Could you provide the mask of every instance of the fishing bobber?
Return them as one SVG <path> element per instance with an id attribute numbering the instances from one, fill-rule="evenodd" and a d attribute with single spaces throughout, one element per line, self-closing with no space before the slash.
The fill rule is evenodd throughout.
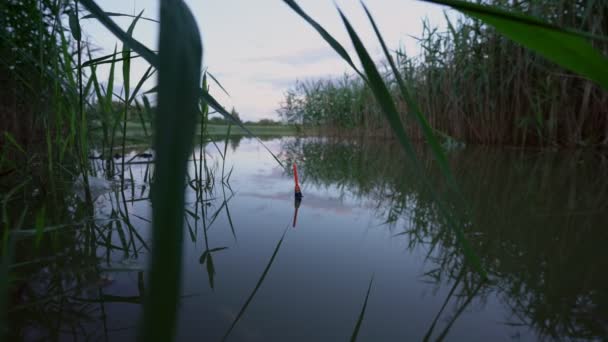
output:
<path id="1" fill-rule="evenodd" d="M 293 165 L 293 170 L 295 185 L 295 197 L 297 198 L 301 198 L 303 197 L 299 184 L 297 169 L 297 167 L 295 163 Z"/>

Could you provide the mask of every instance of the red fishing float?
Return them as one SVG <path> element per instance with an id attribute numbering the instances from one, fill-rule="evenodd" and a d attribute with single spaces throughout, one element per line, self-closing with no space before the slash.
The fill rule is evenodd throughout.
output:
<path id="1" fill-rule="evenodd" d="M 295 197 L 297 198 L 301 198 L 303 197 L 299 184 L 297 168 L 296 164 L 294 162 L 293 166 L 293 170 L 295 186 Z"/>
<path id="2" fill-rule="evenodd" d="M 295 190 L 294 209 L 295 207 L 293 222 L 292 226 L 295 228 L 296 226 L 298 211 L 299 208 L 303 197 L 299 184 L 297 169 L 297 167 L 295 163 L 293 165 L 293 170 L 295 186 Z"/>

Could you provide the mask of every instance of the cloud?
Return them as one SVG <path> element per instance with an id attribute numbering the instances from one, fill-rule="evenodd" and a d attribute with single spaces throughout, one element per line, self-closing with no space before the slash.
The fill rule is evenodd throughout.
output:
<path id="1" fill-rule="evenodd" d="M 284 91 L 291 88 L 295 85 L 297 81 L 304 82 L 308 81 L 341 79 L 344 75 L 344 72 L 337 72 L 315 73 L 294 75 L 280 76 L 274 76 L 266 74 L 264 75 L 254 75 L 248 79 L 256 83 L 263 83 L 269 85 L 274 89 L 278 89 Z"/>
<path id="2" fill-rule="evenodd" d="M 332 59 L 339 59 L 335 52 L 329 47 L 303 50 L 294 53 L 279 55 L 258 57 L 245 59 L 243 60 L 247 62 L 260 63 L 266 62 L 279 63 L 294 66 L 300 66 L 318 63 L 324 61 Z"/>
<path id="3" fill-rule="evenodd" d="M 293 86 L 296 82 L 297 78 L 292 76 L 274 76 L 263 75 L 259 76 L 254 76 L 249 79 L 257 83 L 262 83 L 270 85 L 272 88 L 277 89 L 285 90 Z"/>

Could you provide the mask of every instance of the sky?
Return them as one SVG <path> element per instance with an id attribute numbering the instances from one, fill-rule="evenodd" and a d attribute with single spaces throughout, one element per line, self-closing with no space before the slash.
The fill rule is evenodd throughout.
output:
<path id="1" fill-rule="evenodd" d="M 211 83 L 211 93 L 227 108 L 235 107 L 243 120 L 278 119 L 276 112 L 287 90 L 298 80 L 339 77 L 346 73 L 352 74 L 350 68 L 308 24 L 280 0 L 186 0 L 197 21 L 203 41 L 203 66 L 209 70 L 229 92 L 230 96 L 224 95 L 217 85 Z M 422 20 L 427 17 L 431 24 L 442 26 L 444 22 L 444 7 L 413 0 L 367 0 L 366 4 L 374 17 L 389 48 L 403 47 L 410 56 L 420 52 L 414 37 L 420 36 L 422 29 Z M 381 51 L 372 29 L 358 0 L 301 0 L 297 3 L 312 17 L 322 25 L 352 53 L 352 46 L 336 9 L 336 5 L 343 10 L 376 60 L 382 61 Z M 93 19 L 87 19 L 82 22 L 83 33 L 94 49 L 94 55 L 99 56 L 112 53 L 116 44 L 121 50 L 121 44 L 100 24 Z M 143 17 L 158 19 L 158 0 L 97 0 L 98 4 L 106 11 L 137 15 L 143 9 Z M 134 37 L 153 50 L 157 47 L 158 24 L 150 21 L 140 20 L 134 31 Z M 131 79 L 133 84 L 137 82 L 148 66 L 141 58 L 133 61 Z M 123 17 L 113 18 L 125 30 L 133 19 Z M 108 65 L 99 68 L 97 74 L 102 79 L 109 74 Z M 122 82 L 122 68 L 116 67 L 116 82 Z M 153 87 L 153 79 L 147 87 Z"/>

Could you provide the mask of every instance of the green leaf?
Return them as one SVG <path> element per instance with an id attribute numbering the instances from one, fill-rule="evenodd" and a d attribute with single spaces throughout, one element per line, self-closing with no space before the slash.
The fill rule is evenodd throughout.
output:
<path id="1" fill-rule="evenodd" d="M 4 134 L 7 140 L 18 149 L 21 153 L 26 154 L 27 154 L 23 147 L 20 145 L 8 131 L 5 131 Z"/>
<path id="2" fill-rule="evenodd" d="M 214 109 L 220 114 L 230 121 L 238 126 L 243 130 L 251 137 L 256 139 L 263 147 L 268 152 L 269 152 L 278 164 L 283 167 L 282 163 L 278 157 L 257 137 L 239 120 L 238 120 L 229 112 L 216 100 L 206 90 L 202 90 L 202 94 L 201 96 L 204 102 Z"/>
<path id="3" fill-rule="evenodd" d="M 230 95 L 228 92 L 217 79 L 214 75 L 209 72 L 206 72 L 206 75 L 210 75 L 209 76 L 220 88 L 226 95 L 230 97 Z M 206 89 L 204 86 L 203 89 Z"/>
<path id="4" fill-rule="evenodd" d="M 424 174 L 421 169 L 421 163 L 418 158 L 411 142 L 405 130 L 390 92 L 374 63 L 359 37 L 348 20 L 339 9 L 340 15 L 347 30 L 357 54 L 362 63 L 365 74 L 364 79 L 371 90 L 398 141 L 401 145 L 412 168 L 418 174 L 437 200 L 439 209 L 448 222 L 448 225 L 454 230 L 459 243 L 462 247 L 466 258 L 473 266 L 474 268 L 482 277 L 487 278 L 486 273 L 482 267 L 480 259 L 472 250 L 460 226 L 456 221 L 450 209 L 429 182 L 428 178 Z M 446 176 L 451 185 L 452 190 L 459 194 L 451 173 L 440 148 L 436 146 L 433 149 L 436 154 L 435 157 L 441 163 L 443 158 L 443 163 L 442 170 Z M 426 127 L 427 131 L 426 136 L 430 143 L 436 142 L 436 138 L 427 130 L 431 127 Z M 417 119 L 423 126 L 423 132 L 425 121 L 420 112 Z M 404 98 L 409 96 L 404 86 Z M 416 105 L 413 101 L 409 105 Z M 400 77 L 397 73 L 396 77 Z"/>
<path id="5" fill-rule="evenodd" d="M 293 0 L 284 0 L 284 2 L 313 27 L 321 36 L 361 77 L 365 80 L 365 75 L 358 70 L 351 58 L 348 54 L 345 48 L 335 39 L 319 24 L 301 9 L 301 7 Z"/>
<path id="6" fill-rule="evenodd" d="M 159 54 L 157 57 L 149 50 L 141 52 L 142 46 L 130 45 L 132 49 L 144 56 L 150 63 L 158 68 L 158 102 L 155 123 L 154 149 L 155 153 L 155 180 L 151 189 L 153 228 L 153 244 L 148 291 L 144 309 L 142 330 L 140 336 L 140 341 L 171 341 L 175 333 L 182 264 L 181 259 L 183 241 L 185 181 L 188 159 L 192 145 L 198 110 L 202 49 L 200 34 L 193 15 L 184 3 L 180 1 L 162 0 L 160 6 L 160 22 Z M 114 32 L 122 41 L 129 40 L 122 32 Z"/>
<path id="7" fill-rule="evenodd" d="M 92 58 L 82 64 L 82 67 L 95 66 L 95 65 L 108 64 L 112 63 L 112 62 L 111 58 L 116 56 L 116 53 L 112 53 L 114 54 L 111 54 L 95 58 Z M 131 59 L 139 58 L 141 56 L 137 55 L 131 55 L 130 58 Z M 117 59 L 113 59 L 117 62 L 123 61 L 122 57 Z M 122 50 L 120 53 L 122 54 Z"/>
<path id="8" fill-rule="evenodd" d="M 149 66 L 148 68 L 142 77 L 138 82 L 134 90 L 131 94 L 128 102 L 129 104 L 133 102 L 135 98 L 138 94 L 141 89 L 141 88 L 145 82 L 149 79 L 155 74 L 156 70 L 153 69 L 153 66 Z"/>
<path id="9" fill-rule="evenodd" d="M 116 36 L 133 50 L 138 53 L 152 65 L 159 69 L 159 62 L 158 57 L 156 54 L 139 42 L 135 40 L 126 33 L 104 13 L 93 0 L 81 0 L 87 9 L 108 29 Z M 210 95 L 206 89 L 202 89 L 200 94 L 203 101 L 213 108 L 220 114 L 231 121 L 236 124 L 242 129 L 251 137 L 256 139 L 273 157 L 279 165 L 283 166 L 282 163 L 272 151 L 241 122 L 237 120 Z M 145 93 L 155 92 L 157 88 L 155 88 Z"/>
<path id="10" fill-rule="evenodd" d="M 81 30 L 79 22 L 78 15 L 75 11 L 70 11 L 69 14 L 69 24 L 72 36 L 77 41 L 81 41 Z"/>
<path id="11" fill-rule="evenodd" d="M 154 124 L 155 120 L 153 119 L 154 117 L 153 110 L 147 97 L 144 95 L 142 98 L 144 105 L 144 109 L 146 116 L 148 120 L 151 124 L 152 126 L 153 131 L 154 129 Z"/>
<path id="12" fill-rule="evenodd" d="M 368 300 L 373 282 L 373 275 L 370 280 L 364 302 L 356 324 L 352 334 L 351 337 L 350 341 L 352 342 L 356 341 L 360 328 L 364 319 L 364 317 L 368 301 Z"/>
<path id="13" fill-rule="evenodd" d="M 401 122 L 396 106 L 388 89 L 374 63 L 359 37 L 350 23 L 343 13 L 339 10 L 340 15 L 342 19 L 357 53 L 363 65 L 364 71 L 368 78 L 368 84 L 371 89 L 393 131 L 405 152 L 413 169 L 418 173 L 438 201 L 439 208 L 444 218 L 448 221 L 448 225 L 454 230 L 459 243 L 463 249 L 466 259 L 485 280 L 488 276 L 482 266 L 479 258 L 470 246 L 459 224 L 455 219 L 452 212 L 430 184 L 428 178 L 424 176 L 420 167 L 422 164 L 417 157 L 410 140 Z"/>
<path id="14" fill-rule="evenodd" d="M 130 64 L 131 50 L 128 45 L 124 42 L 122 50 L 123 80 L 125 91 L 125 101 L 128 101 L 130 92 L 129 93 L 130 81 Z M 132 37 L 134 29 L 138 21 L 143 13 L 143 9 L 136 18 L 132 22 L 128 28 L 127 33 L 128 37 Z"/>
<path id="15" fill-rule="evenodd" d="M 225 334 L 222 339 L 222 342 L 226 340 L 240 319 L 251 302 L 264 281 L 277 255 L 279 251 L 288 229 L 287 226 L 282 235 L 275 248 L 271 257 L 252 292 L 247 299 Z"/>
<path id="16" fill-rule="evenodd" d="M 530 16 L 509 12 L 495 7 L 477 4 L 456 0 L 421 0 L 424 1 L 448 6 L 496 28 L 497 31 L 516 42 L 540 54 L 547 59 L 554 62 L 567 69 L 596 82 L 608 91 L 608 59 L 604 56 L 589 43 L 586 38 L 598 38 L 581 32 L 563 29 L 549 24 Z M 601 38 L 605 40 L 606 36 Z"/>
<path id="17" fill-rule="evenodd" d="M 144 136 L 147 137 L 149 136 L 146 125 L 145 120 L 142 113 L 143 111 L 137 99 L 134 100 L 137 111 L 136 109 L 136 111 L 138 115 L 139 121 L 140 119 L 140 124 L 144 132 Z"/>
<path id="18" fill-rule="evenodd" d="M 135 18 L 136 16 L 128 14 L 113 12 L 104 12 L 106 16 L 111 17 L 128 17 Z M 161 22 L 155 19 L 145 17 L 141 17 L 141 19 L 157 23 Z M 96 16 L 92 14 L 89 14 L 84 16 L 80 19 L 87 19 L 96 18 Z"/>
<path id="19" fill-rule="evenodd" d="M 129 46 L 133 50 L 137 52 L 152 65 L 158 66 L 158 56 L 145 46 L 138 41 L 129 36 L 100 8 L 94 0 L 79 0 L 91 13 L 90 15 L 94 17 L 118 38 Z"/>
<path id="20" fill-rule="evenodd" d="M 432 149 L 433 155 L 439 165 L 443 175 L 447 179 L 452 190 L 458 192 L 454 178 L 443 149 L 441 148 L 440 144 L 431 127 L 422 113 L 417 103 L 410 94 L 392 57 L 378 28 L 371 14 L 366 6 L 361 2 L 362 5 L 378 39 L 395 78 L 402 96 L 409 108 L 407 112 L 411 117 L 417 121 L 421 128 L 424 136 L 427 142 Z"/>
<path id="21" fill-rule="evenodd" d="M 211 253 L 208 253 L 206 265 L 209 280 L 210 288 L 214 290 L 214 284 L 215 268 L 213 262 L 213 258 Z"/>
<path id="22" fill-rule="evenodd" d="M 110 67 L 108 82 L 106 92 L 105 107 L 107 112 L 111 114 L 112 108 L 112 102 L 114 82 L 114 78 L 116 59 L 117 48 L 115 45 L 114 54 L 112 55 L 112 59 Z"/>

